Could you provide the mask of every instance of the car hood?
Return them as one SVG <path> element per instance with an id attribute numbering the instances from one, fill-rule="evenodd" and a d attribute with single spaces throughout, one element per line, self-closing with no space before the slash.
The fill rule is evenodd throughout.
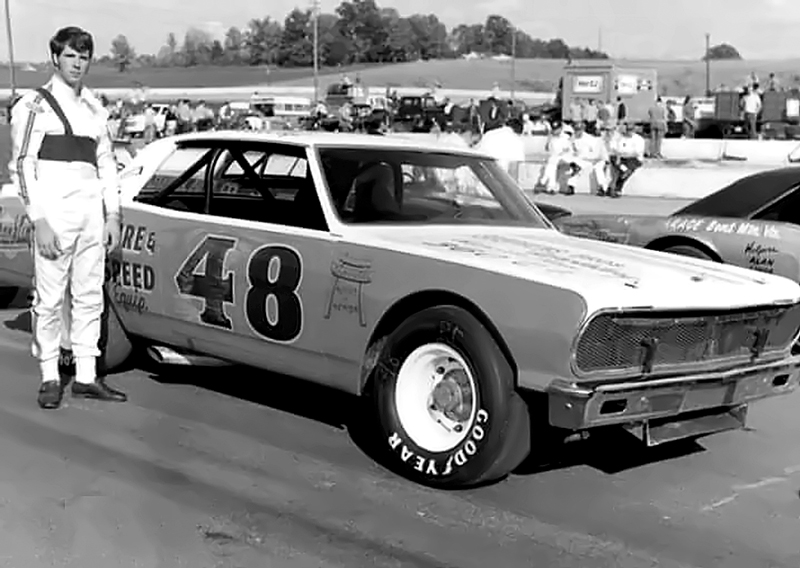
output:
<path id="1" fill-rule="evenodd" d="M 444 226 L 410 228 L 385 226 L 358 229 L 364 245 L 383 248 L 507 275 L 573 291 L 583 297 L 590 312 L 605 308 L 678 309 L 711 309 L 744 307 L 800 300 L 800 286 L 789 279 L 722 264 L 628 246 L 572 237 L 551 229 Z"/>

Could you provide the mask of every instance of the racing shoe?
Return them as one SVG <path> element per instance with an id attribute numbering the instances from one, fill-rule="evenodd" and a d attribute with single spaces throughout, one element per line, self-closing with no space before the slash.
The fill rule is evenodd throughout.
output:
<path id="1" fill-rule="evenodd" d="M 41 409 L 56 409 L 60 407 L 63 396 L 63 388 L 60 381 L 47 381 L 42 383 L 38 392 L 37 402 Z"/>
<path id="2" fill-rule="evenodd" d="M 72 385 L 72 393 L 73 397 L 114 402 L 126 402 L 127 398 L 126 394 L 113 389 L 106 385 L 104 381 L 98 379 L 96 382 L 87 384 L 75 382 Z"/>

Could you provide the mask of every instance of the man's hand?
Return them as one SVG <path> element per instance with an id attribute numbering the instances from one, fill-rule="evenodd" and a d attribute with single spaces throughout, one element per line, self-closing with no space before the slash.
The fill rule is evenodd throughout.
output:
<path id="1" fill-rule="evenodd" d="M 34 222 L 34 233 L 35 245 L 39 254 L 43 257 L 49 260 L 54 260 L 62 254 L 62 250 L 56 234 L 46 219 L 40 219 Z"/>
<path id="2" fill-rule="evenodd" d="M 121 234 L 121 222 L 119 217 L 115 216 L 109 216 L 106 220 L 104 234 L 104 243 L 106 248 L 106 252 L 109 253 L 116 251 L 120 244 Z"/>

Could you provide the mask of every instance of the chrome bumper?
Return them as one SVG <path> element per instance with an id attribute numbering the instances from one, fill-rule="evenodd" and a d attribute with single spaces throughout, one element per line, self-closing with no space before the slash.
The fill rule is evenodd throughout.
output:
<path id="1" fill-rule="evenodd" d="M 749 366 L 720 372 L 709 372 L 695 375 L 601 385 L 591 389 L 563 381 L 554 381 L 547 389 L 550 425 L 573 430 L 583 430 L 596 427 L 619 424 L 627 425 L 647 423 L 651 421 L 673 417 L 677 420 L 688 413 L 692 415 L 715 409 L 734 409 L 755 400 L 789 393 L 797 387 L 800 379 L 800 354 L 774 362 Z"/>

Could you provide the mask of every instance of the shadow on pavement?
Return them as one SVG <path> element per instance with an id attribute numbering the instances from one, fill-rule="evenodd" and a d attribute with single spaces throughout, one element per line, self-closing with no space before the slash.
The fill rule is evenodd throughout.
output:
<path id="1" fill-rule="evenodd" d="M 247 367 L 236 366 L 215 368 L 208 368 L 176 366 L 163 366 L 147 361 L 139 365 L 149 371 L 152 380 L 162 384 L 195 386 L 207 390 L 326 424 L 341 429 L 346 429 L 358 401 L 357 397 L 323 386 L 301 380 Z"/>
<path id="2" fill-rule="evenodd" d="M 327 387 L 294 378 L 245 367 L 201 368 L 175 366 L 171 367 L 147 363 L 152 379 L 163 384 L 193 386 L 326 424 L 333 427 L 347 430 L 354 444 L 371 459 L 384 464 L 382 447 L 374 437 L 375 428 L 368 423 L 371 411 L 364 399 Z M 610 475 L 651 464 L 675 459 L 706 450 L 694 440 L 679 441 L 649 448 L 627 432 L 614 428 L 598 431 L 586 440 L 566 444 L 560 443 L 559 433 L 548 427 L 532 425 L 531 439 L 533 443 L 531 455 L 514 471 L 512 475 L 529 475 L 579 466 L 588 466 Z M 541 399 L 532 398 L 528 402 L 532 417 L 546 415 L 541 412 Z"/>

